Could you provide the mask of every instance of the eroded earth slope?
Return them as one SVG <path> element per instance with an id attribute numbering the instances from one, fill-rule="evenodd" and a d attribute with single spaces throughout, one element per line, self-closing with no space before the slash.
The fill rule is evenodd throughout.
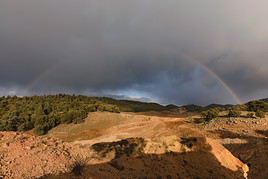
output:
<path id="1" fill-rule="evenodd" d="M 97 113 L 91 113 L 84 123 L 79 124 L 61 125 L 50 131 L 49 135 L 42 137 L 36 137 L 31 134 L 21 133 L 4 132 L 0 133 L 0 166 L 1 164 L 0 174 L 6 178 L 35 178 L 39 177 L 48 178 L 145 178 L 244 178 L 249 174 L 249 178 L 261 178 L 266 177 L 265 160 L 262 164 L 256 164 L 260 157 L 267 155 L 267 135 L 263 126 L 266 121 L 254 121 L 257 127 L 253 129 L 258 137 L 251 140 L 243 136 L 245 133 L 240 133 L 244 128 L 236 131 L 232 128 L 240 122 L 231 124 L 223 121 L 212 124 L 206 125 L 195 124 L 186 118 L 164 117 L 126 113 L 117 114 L 96 112 Z M 245 157 L 248 152 L 252 151 L 251 145 L 253 140 L 258 149 L 254 150 L 252 156 L 248 158 Z M 231 136 L 228 132 L 233 131 L 233 134 L 239 134 L 239 136 Z M 252 131 L 247 131 L 248 136 L 252 135 Z M 262 154 L 257 154 L 258 150 L 262 151 Z M 257 172 L 263 170 L 262 175 Z M 250 144 L 249 148 L 243 146 Z"/>

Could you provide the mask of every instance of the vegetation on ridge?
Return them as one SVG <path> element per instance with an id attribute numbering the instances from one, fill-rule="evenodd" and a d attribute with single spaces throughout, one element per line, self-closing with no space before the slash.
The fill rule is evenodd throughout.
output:
<path id="1" fill-rule="evenodd" d="M 0 130 L 5 131 L 25 131 L 29 130 L 34 129 L 35 133 L 41 135 L 45 134 L 52 128 L 62 123 L 78 123 L 83 121 L 87 116 L 89 112 L 98 111 L 102 111 L 119 112 L 119 108 L 115 105 L 107 104 L 95 99 L 87 97 L 81 96 L 59 95 L 53 96 L 44 96 L 22 97 L 0 97 Z"/>
<path id="2" fill-rule="evenodd" d="M 208 122 L 215 118 L 219 117 L 219 113 L 222 111 L 229 111 L 228 117 L 239 117 L 241 114 L 240 110 L 246 110 L 251 112 L 248 116 L 249 119 L 254 117 L 253 111 L 256 117 L 263 118 L 268 110 L 268 103 L 262 100 L 250 102 L 244 105 L 220 105 L 214 104 L 204 107 L 193 105 L 179 107 L 172 105 L 163 106 L 156 103 L 147 103 L 135 101 L 123 100 L 119 100 L 103 97 L 93 97 L 69 95 L 60 94 L 58 95 L 41 96 L 21 97 L 11 96 L 5 97 L 0 97 L 0 131 L 26 131 L 34 129 L 34 132 L 39 135 L 46 134 L 51 129 L 62 123 L 80 123 L 86 118 L 89 112 L 101 111 L 116 112 L 136 112 L 159 111 L 170 111 L 178 109 L 186 109 L 186 112 L 190 112 L 201 113 L 201 116 Z"/>
<path id="3" fill-rule="evenodd" d="M 87 116 L 89 112 L 102 111 L 115 112 L 117 113 L 121 111 L 124 112 L 138 112 L 149 111 L 153 110 L 158 111 L 167 109 L 169 108 L 155 103 L 145 103 L 133 101 L 120 100 L 116 100 L 109 98 L 91 97 L 59 94 L 59 95 L 42 96 L 22 97 L 11 96 L 5 97 L 0 97 L 0 131 L 26 131 L 34 129 L 34 132 L 39 135 L 46 134 L 49 130 L 62 123 L 78 123 L 82 122 Z"/>

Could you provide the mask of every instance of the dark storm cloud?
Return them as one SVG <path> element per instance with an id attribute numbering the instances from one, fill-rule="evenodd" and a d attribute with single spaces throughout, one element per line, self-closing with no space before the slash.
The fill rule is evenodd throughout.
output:
<path id="1" fill-rule="evenodd" d="M 174 0 L 139 0 L 135 1 L 125 0 L 75 0 L 48 0 L 44 1 L 28 0 L 5 0 L 0 2 L 0 95 L 15 94 L 22 95 L 40 93 L 63 92 L 99 95 L 109 95 L 128 96 L 136 98 L 148 98 L 165 103 L 175 103 L 179 104 L 192 103 L 206 104 L 211 102 L 230 103 L 234 102 L 233 98 L 223 85 L 213 76 L 201 67 L 199 63 L 206 65 L 222 79 L 244 101 L 254 98 L 267 97 L 268 87 L 268 26 L 266 22 L 268 15 L 267 7 L 268 2 L 264 0 L 255 1 L 245 0 L 230 1 L 222 0 L 217 1 L 209 0 L 198 1 Z"/>

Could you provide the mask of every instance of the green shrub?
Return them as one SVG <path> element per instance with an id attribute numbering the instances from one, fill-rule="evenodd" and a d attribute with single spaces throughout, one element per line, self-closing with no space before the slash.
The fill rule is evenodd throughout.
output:
<path id="1" fill-rule="evenodd" d="M 251 101 L 253 102 L 249 102 L 247 105 L 248 107 L 248 111 L 255 111 L 253 112 L 261 111 L 268 112 L 268 103 L 263 101 Z"/>
<path id="2" fill-rule="evenodd" d="M 219 115 L 219 111 L 215 109 L 210 109 L 212 110 L 205 111 L 201 113 L 201 117 L 207 121 L 208 122 L 218 117 Z"/>
<path id="3" fill-rule="evenodd" d="M 229 109 L 228 116 L 228 117 L 232 118 L 230 117 L 236 118 L 241 116 L 241 111 L 235 109 L 231 109 L 230 111 Z"/>
<path id="4" fill-rule="evenodd" d="M 256 117 L 263 118 L 265 118 L 265 112 L 261 111 L 262 110 L 257 110 L 255 113 Z"/>
<path id="5" fill-rule="evenodd" d="M 0 131 L 5 131 L 5 126 L 2 122 L 1 120 L 0 122 Z"/>
<path id="6" fill-rule="evenodd" d="M 34 124 L 32 123 L 33 122 L 28 120 L 24 122 L 19 126 L 18 127 L 18 131 L 26 131 L 30 130 L 34 128 Z"/>
<path id="7" fill-rule="evenodd" d="M 250 112 L 249 114 L 248 112 L 246 117 L 249 118 L 254 118 L 254 113 Z"/>
<path id="8" fill-rule="evenodd" d="M 49 129 L 48 125 L 46 124 L 41 124 L 43 125 L 39 125 L 35 126 L 34 131 L 35 134 L 39 135 L 43 135 L 47 134 L 47 133 Z"/>
<path id="9" fill-rule="evenodd" d="M 16 116 L 12 117 L 11 117 L 6 121 L 6 125 L 5 129 L 8 131 L 17 131 L 19 124 L 19 118 Z"/>
<path id="10" fill-rule="evenodd" d="M 68 111 L 69 112 L 65 112 L 61 120 L 62 123 L 66 123 L 67 124 L 72 123 L 73 117 L 73 116 L 72 112 Z"/>

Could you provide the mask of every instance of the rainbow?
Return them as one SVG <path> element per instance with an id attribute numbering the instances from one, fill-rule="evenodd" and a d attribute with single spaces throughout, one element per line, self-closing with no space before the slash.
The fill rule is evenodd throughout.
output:
<path id="1" fill-rule="evenodd" d="M 181 53 L 179 53 L 191 61 L 199 66 L 211 76 L 218 81 L 231 96 L 237 104 L 242 104 L 242 102 L 238 95 L 233 91 L 235 90 L 232 90 L 232 89 L 219 75 L 206 65 L 200 62 L 194 58 L 188 55 Z"/>
<path id="2" fill-rule="evenodd" d="M 42 78 L 46 77 L 46 76 L 54 71 L 63 61 L 61 60 L 59 60 L 48 68 L 37 77 L 29 83 L 26 87 L 26 91 L 31 91 L 31 88 L 32 90 L 35 86 L 36 85 L 42 80 Z"/>
<path id="3" fill-rule="evenodd" d="M 199 66 L 206 72 L 220 83 L 223 88 L 227 91 L 237 104 L 242 104 L 242 103 L 238 95 L 232 89 L 219 75 L 206 65 L 200 62 L 194 58 L 190 56 L 183 53 L 178 53 L 178 51 L 174 51 L 176 54 L 181 55 L 186 59 L 189 60 L 195 64 Z M 36 78 L 28 85 L 27 86 L 26 90 L 29 91 L 40 81 L 47 75 L 57 68 L 63 61 L 57 61 L 54 65 L 47 69 Z"/>

